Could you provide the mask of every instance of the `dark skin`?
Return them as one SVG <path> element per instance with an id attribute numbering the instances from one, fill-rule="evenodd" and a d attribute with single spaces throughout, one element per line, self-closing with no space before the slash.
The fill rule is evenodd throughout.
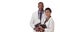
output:
<path id="1" fill-rule="evenodd" d="M 39 3 L 38 6 L 39 11 L 42 12 L 44 7 L 45 6 L 41 3 Z M 40 26 L 38 27 L 42 30 L 43 30 L 45 29 Z M 35 31 L 37 28 L 34 28 Z"/>

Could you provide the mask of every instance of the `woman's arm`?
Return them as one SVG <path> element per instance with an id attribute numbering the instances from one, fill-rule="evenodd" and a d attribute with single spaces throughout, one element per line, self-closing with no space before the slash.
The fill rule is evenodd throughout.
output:
<path id="1" fill-rule="evenodd" d="M 48 27 L 45 29 L 45 32 L 54 32 L 54 22 L 55 21 L 51 20 Z"/>

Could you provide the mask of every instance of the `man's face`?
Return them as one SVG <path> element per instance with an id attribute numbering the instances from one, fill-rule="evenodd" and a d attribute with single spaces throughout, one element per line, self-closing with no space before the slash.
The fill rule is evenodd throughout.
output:
<path id="1" fill-rule="evenodd" d="M 44 6 L 42 4 L 38 4 L 39 11 L 40 10 L 42 10 Z"/>

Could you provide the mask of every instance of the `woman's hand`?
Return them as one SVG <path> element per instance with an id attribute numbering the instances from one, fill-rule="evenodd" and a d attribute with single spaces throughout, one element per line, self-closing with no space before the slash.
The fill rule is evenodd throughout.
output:
<path id="1" fill-rule="evenodd" d="M 42 30 L 44 30 L 44 28 L 40 26 L 38 27 Z"/>
<path id="2" fill-rule="evenodd" d="M 34 30 L 38 31 L 39 30 L 38 27 L 35 27 Z"/>

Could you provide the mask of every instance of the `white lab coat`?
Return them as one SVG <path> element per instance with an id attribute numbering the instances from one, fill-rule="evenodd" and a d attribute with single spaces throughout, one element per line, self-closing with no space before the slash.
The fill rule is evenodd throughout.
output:
<path id="1" fill-rule="evenodd" d="M 30 21 L 30 26 L 34 29 L 36 24 L 39 23 L 40 23 L 40 20 L 41 22 L 41 24 L 44 24 L 44 22 L 46 19 L 45 13 L 42 14 L 42 19 L 41 20 L 38 18 L 38 12 L 39 11 L 35 12 L 32 14 L 31 23 Z M 54 27 L 54 23 L 52 18 L 50 18 L 46 24 L 47 28 L 46 27 L 45 32 L 49 32 L 53 31 Z M 35 32 L 35 30 L 33 31 Z"/>
<path id="2" fill-rule="evenodd" d="M 54 32 L 54 22 L 51 16 L 50 19 L 45 23 L 47 27 L 45 30 L 45 32 Z"/>

